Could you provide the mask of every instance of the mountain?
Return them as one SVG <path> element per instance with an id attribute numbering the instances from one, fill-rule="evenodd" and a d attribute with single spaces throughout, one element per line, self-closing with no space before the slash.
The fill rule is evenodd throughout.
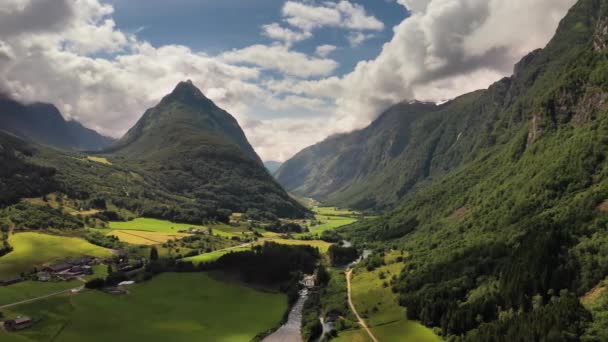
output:
<path id="1" fill-rule="evenodd" d="M 280 168 L 282 164 L 281 162 L 273 161 L 266 161 L 265 160 L 264 165 L 268 171 L 272 174 L 273 174 Z"/>
<path id="2" fill-rule="evenodd" d="M 83 126 L 79 123 L 75 121 L 66 121 L 56 107 L 50 104 L 41 103 L 37 103 L 26 105 L 4 97 L 0 97 L 0 129 L 14 134 L 30 141 L 62 149 L 75 150 L 83 150 L 96 151 L 108 147 L 113 141 L 113 139 L 103 136 L 94 131 Z"/>
<path id="3" fill-rule="evenodd" d="M 463 341 L 608 341 L 608 309 L 603 301 L 589 306 L 605 289 L 603 282 L 608 276 L 608 78 L 608 0 L 579 0 L 562 21 L 554 37 L 544 49 L 532 52 L 516 65 L 514 75 L 499 81 L 488 89 L 465 95 L 434 110 L 426 111 L 411 123 L 412 136 L 403 154 L 380 170 L 387 179 L 375 185 L 385 190 L 395 186 L 393 208 L 379 218 L 346 227 L 341 233 L 358 245 L 381 250 L 404 250 L 402 274 L 392 280 L 393 290 L 399 294 L 399 303 L 406 308 L 408 318 L 436 328 L 446 339 Z M 380 200 L 381 193 L 366 186 L 357 196 L 362 199 Z M 375 257 L 365 262 L 373 268 Z"/>
<path id="4" fill-rule="evenodd" d="M 230 114 L 218 107 L 189 81 L 179 83 L 172 93 L 163 98 L 158 105 L 146 111 L 140 120 L 119 140 L 103 153 L 114 159 L 127 160 L 144 173 L 159 183 L 169 192 L 197 199 L 208 208 L 213 207 L 227 209 L 237 212 L 255 211 L 285 217 L 303 217 L 308 211 L 289 196 L 265 169 L 263 163 L 250 144 L 238 123 Z"/>
<path id="5" fill-rule="evenodd" d="M 367 128 L 350 133 L 333 136 L 300 152 L 282 165 L 275 175 L 279 182 L 289 191 L 301 196 L 313 198 L 320 201 L 365 209 L 369 207 L 370 202 L 377 206 L 380 199 L 371 200 L 372 194 L 379 196 L 386 196 L 387 200 L 393 202 L 397 200 L 394 182 L 394 175 L 387 175 L 386 170 L 397 169 L 396 164 L 404 158 L 409 163 L 408 155 L 414 151 L 420 128 L 413 125 L 416 120 L 428 114 L 439 111 L 443 108 L 433 104 L 416 102 L 408 103 L 404 102 L 396 105 L 385 112 Z"/>

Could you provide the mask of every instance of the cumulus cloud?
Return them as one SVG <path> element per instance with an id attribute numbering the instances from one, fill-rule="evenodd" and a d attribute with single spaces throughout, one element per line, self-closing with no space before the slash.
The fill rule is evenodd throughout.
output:
<path id="1" fill-rule="evenodd" d="M 284 42 L 285 44 L 289 46 L 296 42 L 302 41 L 308 39 L 312 37 L 312 33 L 304 31 L 298 32 L 292 30 L 288 28 L 283 27 L 277 23 L 273 23 L 271 24 L 265 25 L 262 27 L 264 35 L 272 39 Z"/>
<path id="2" fill-rule="evenodd" d="M 312 4 L 293 1 L 287 1 L 284 6 L 282 11 L 288 23 L 305 31 L 309 31 L 323 27 L 338 27 L 359 30 L 369 30 L 380 31 L 384 29 L 384 24 L 373 16 L 367 14 L 363 6 L 358 4 L 354 4 L 345 0 L 338 2 L 331 2 L 327 1 L 320 4 Z"/>
<path id="3" fill-rule="evenodd" d="M 338 63 L 332 59 L 310 57 L 303 53 L 291 51 L 285 46 L 277 45 L 272 46 L 260 45 L 254 45 L 241 49 L 236 49 L 225 53 L 221 55 L 221 59 L 233 63 L 244 63 L 258 66 L 265 69 L 276 70 L 289 75 L 307 78 L 314 76 L 325 76 L 330 74 L 338 67 Z"/>
<path id="4" fill-rule="evenodd" d="M 353 32 L 347 36 L 347 38 L 349 42 L 351 47 L 357 47 L 364 43 L 365 41 L 374 37 L 374 35 L 372 34 L 367 34 L 360 32 Z"/>
<path id="5" fill-rule="evenodd" d="M 337 49 L 338 48 L 334 45 L 325 44 L 323 45 L 317 46 L 317 47 L 315 51 L 316 54 L 322 57 L 326 57 Z"/>
<path id="6" fill-rule="evenodd" d="M 410 11 L 411 15 L 394 28 L 394 37 L 383 46 L 381 53 L 373 60 L 359 62 L 353 71 L 341 78 L 332 77 L 316 81 L 299 82 L 290 87 L 291 91 L 303 94 L 320 94 L 319 90 L 334 97 L 337 105 L 336 114 L 344 123 L 336 125 L 346 130 L 366 125 L 388 106 L 405 99 L 414 99 L 440 101 L 474 90 L 486 87 L 493 82 L 511 73 L 513 65 L 528 52 L 545 44 L 554 33 L 559 21 L 576 0 L 514 0 L 506 2 L 501 0 L 397 0 Z M 505 30 L 505 27 L 517 27 L 517 30 Z"/>

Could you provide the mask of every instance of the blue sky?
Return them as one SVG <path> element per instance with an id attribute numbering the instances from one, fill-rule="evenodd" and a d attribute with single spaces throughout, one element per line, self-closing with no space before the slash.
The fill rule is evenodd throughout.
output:
<path id="1" fill-rule="evenodd" d="M 262 26 L 270 23 L 282 21 L 281 10 L 286 0 L 109 0 L 115 10 L 113 17 L 119 29 L 128 32 L 137 32 L 138 38 L 148 41 L 156 47 L 171 44 L 185 45 L 196 51 L 215 55 L 231 49 L 239 49 L 255 44 L 271 44 L 273 40 L 261 35 Z M 393 0 L 369 0 L 367 1 L 350 1 L 364 6 L 368 14 L 375 17 L 386 25 L 382 32 L 374 32 L 374 36 L 357 47 L 351 47 L 347 38 L 347 31 L 340 28 L 322 28 L 316 31 L 312 38 L 295 44 L 292 49 L 312 55 L 317 46 L 325 44 L 335 45 L 339 48 L 330 56 L 341 64 L 334 74 L 341 75 L 351 72 L 358 61 L 373 59 L 379 54 L 383 44 L 390 40 L 393 34 L 392 28 L 406 18 L 408 11 Z"/>

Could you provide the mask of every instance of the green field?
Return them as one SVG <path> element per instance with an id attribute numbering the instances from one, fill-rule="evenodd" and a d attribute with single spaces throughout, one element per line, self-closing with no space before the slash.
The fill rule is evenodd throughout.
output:
<path id="1" fill-rule="evenodd" d="M 325 231 L 339 228 L 353 223 L 357 221 L 357 219 L 349 217 L 333 216 L 319 215 L 315 215 L 316 220 L 321 223 L 316 226 L 310 226 L 308 227 L 311 233 L 316 234 L 320 234 Z"/>
<path id="2" fill-rule="evenodd" d="M 239 247 L 241 248 L 236 248 L 228 250 L 223 250 L 206 253 L 195 256 L 182 259 L 183 261 L 190 262 L 197 264 L 215 261 L 225 254 L 232 252 L 237 252 L 246 251 L 250 249 L 250 247 Z"/>
<path id="3" fill-rule="evenodd" d="M 59 282 L 39 282 L 28 281 L 4 287 L 0 287 L 0 306 L 6 305 L 51 294 L 61 291 L 76 288 L 82 285 L 81 281 Z"/>
<path id="4" fill-rule="evenodd" d="M 135 230 L 171 234 L 175 234 L 182 230 L 186 230 L 190 228 L 195 228 L 199 229 L 208 228 L 207 226 L 188 224 L 176 223 L 168 221 L 148 218 L 138 218 L 133 220 L 125 222 L 110 222 L 109 228 L 115 230 Z M 226 231 L 226 229 L 221 229 L 224 225 L 218 225 L 219 229 L 214 226 L 210 226 L 213 230 L 213 234 L 221 236 L 230 237 L 241 234 L 236 234 L 232 232 Z"/>
<path id="5" fill-rule="evenodd" d="M 390 279 L 394 274 L 398 277 L 404 264 L 394 261 L 401 254 L 394 252 L 386 255 L 385 260 L 387 265 L 370 272 L 363 267 L 356 268 L 351 281 L 352 288 L 353 302 L 359 314 L 363 317 L 375 336 L 381 341 L 426 342 L 438 342 L 442 340 L 434 334 L 432 330 L 416 322 L 407 321 L 404 308 L 398 305 L 398 298 L 392 291 L 390 286 L 383 286 L 384 282 L 390 283 Z M 368 337 L 359 335 L 366 334 L 362 331 L 341 332 L 339 341 L 366 341 Z M 380 273 L 384 274 L 385 279 L 380 279 Z"/>
<path id="6" fill-rule="evenodd" d="M 232 342 L 249 341 L 259 333 L 270 329 L 278 324 L 287 308 L 286 296 L 276 293 L 263 292 L 232 283 L 215 280 L 204 273 L 194 273 L 180 274 L 169 273 L 160 275 L 148 282 L 135 285 L 129 288 L 130 294 L 122 296 L 114 296 L 95 291 L 88 292 L 70 297 L 60 297 L 20 306 L 8 314 L 13 315 L 21 314 L 30 316 L 39 321 L 34 327 L 15 335 L 30 341 L 78 342 L 83 341 L 97 342 L 166 341 L 205 341 Z M 0 341 L 9 340 L 4 332 L 0 331 Z"/>
<path id="7" fill-rule="evenodd" d="M 56 236 L 29 232 L 15 234 L 9 237 L 9 242 L 14 249 L 12 252 L 0 258 L 0 279 L 18 275 L 23 272 L 28 272 L 32 271 L 34 267 L 39 267 L 45 264 L 58 262 L 63 260 L 87 255 L 102 258 L 106 258 L 111 256 L 111 250 L 96 246 L 82 239 L 69 237 Z"/>
<path id="8" fill-rule="evenodd" d="M 342 216 L 356 215 L 360 214 L 358 212 L 340 208 L 332 207 L 318 207 L 313 209 L 313 211 L 317 214 L 321 215 Z"/>

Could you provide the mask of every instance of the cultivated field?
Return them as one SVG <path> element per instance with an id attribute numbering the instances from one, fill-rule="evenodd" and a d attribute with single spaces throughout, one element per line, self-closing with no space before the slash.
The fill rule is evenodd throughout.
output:
<path id="1" fill-rule="evenodd" d="M 111 256 L 111 250 L 96 246 L 82 239 L 69 237 L 56 236 L 38 233 L 28 232 L 15 234 L 9 237 L 9 243 L 13 246 L 14 250 L 10 253 L 0 258 L 0 279 L 18 275 L 22 272 L 30 272 L 35 267 L 39 267 L 45 264 L 58 262 L 66 259 L 80 257 L 85 255 L 103 258 Z"/>
<path id="2" fill-rule="evenodd" d="M 181 230 L 186 230 L 190 228 L 194 228 L 201 229 L 208 228 L 207 226 L 188 224 L 176 223 L 168 221 L 148 218 L 138 218 L 131 221 L 123 222 L 111 222 L 109 227 L 114 230 L 132 230 L 153 232 L 169 234 L 176 234 Z M 237 236 L 242 235 L 227 231 L 223 229 L 224 225 L 218 225 L 216 226 L 209 226 L 213 229 L 213 234 L 221 236 L 231 237 L 237 235 Z"/>
<path id="3" fill-rule="evenodd" d="M 129 295 L 113 296 L 96 291 L 92 291 L 70 297 L 64 296 L 16 307 L 7 313 L 13 316 L 19 314 L 28 315 L 39 321 L 34 327 L 18 334 L 18 336 L 33 341 L 79 342 L 84 340 L 94 342 L 171 341 L 186 342 L 203 340 L 207 341 L 230 342 L 250 341 L 256 335 L 277 325 L 287 308 L 286 295 L 259 291 L 233 283 L 215 280 L 204 273 L 175 274 L 169 273 L 160 275 L 150 281 L 129 287 Z M 0 330 L 0 340 L 5 341 L 8 337 Z"/>
<path id="4" fill-rule="evenodd" d="M 273 242 L 281 244 L 290 245 L 307 245 L 318 248 L 321 253 L 327 252 L 329 248 L 332 244 L 324 241 L 316 240 L 292 240 L 277 238 L 269 238 L 262 241 L 267 242 Z"/>
<path id="5" fill-rule="evenodd" d="M 127 243 L 137 245 L 148 245 L 148 246 L 161 244 L 171 240 L 181 239 L 189 234 L 173 233 L 167 233 L 146 231 L 130 230 L 113 230 L 106 234 L 116 236 L 120 240 Z"/>

